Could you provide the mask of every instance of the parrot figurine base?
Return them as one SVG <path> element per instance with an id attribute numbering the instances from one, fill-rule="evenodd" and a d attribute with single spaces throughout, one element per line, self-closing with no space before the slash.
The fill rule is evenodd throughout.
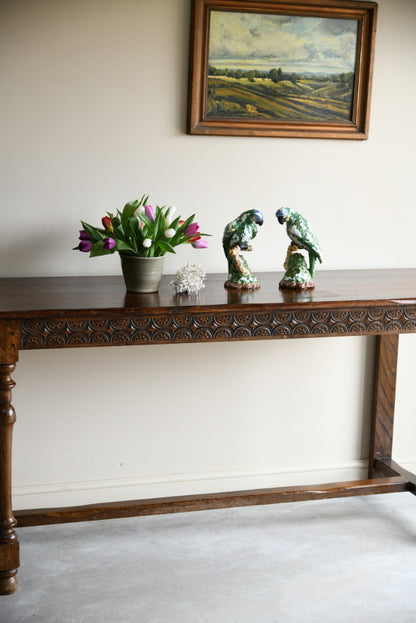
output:
<path id="1" fill-rule="evenodd" d="M 227 288 L 242 289 L 250 290 L 259 288 L 260 284 L 252 273 L 244 257 L 241 253 L 241 248 L 237 245 L 229 251 L 229 272 L 228 279 L 224 285 Z"/>
<path id="2" fill-rule="evenodd" d="M 243 213 L 233 221 L 226 226 L 223 237 L 223 247 L 225 255 L 228 261 L 228 278 L 224 285 L 226 288 L 242 290 L 254 290 L 259 288 L 260 284 L 251 271 L 246 260 L 242 254 L 242 251 L 251 251 L 252 249 L 250 242 L 256 235 L 258 230 L 258 226 L 263 224 L 263 214 L 258 210 L 251 209 Z"/>
<path id="3" fill-rule="evenodd" d="M 224 283 L 224 287 L 230 289 L 248 290 L 252 290 L 260 288 L 260 284 L 259 282 L 253 283 L 236 283 L 228 280 Z"/>
<path id="4" fill-rule="evenodd" d="M 260 283 L 256 281 L 257 282 L 237 282 L 229 280 L 228 280 L 224 283 L 224 287 L 229 289 L 248 290 L 254 290 L 260 288 Z"/>
<path id="5" fill-rule="evenodd" d="M 313 289 L 315 286 L 313 282 L 304 257 L 301 253 L 292 253 L 289 257 L 285 265 L 286 271 L 284 276 L 279 284 L 279 288 L 284 289 L 286 288 L 300 290 Z"/>

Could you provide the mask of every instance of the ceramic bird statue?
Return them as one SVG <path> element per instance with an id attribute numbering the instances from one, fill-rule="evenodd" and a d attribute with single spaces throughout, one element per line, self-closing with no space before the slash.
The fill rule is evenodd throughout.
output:
<path id="1" fill-rule="evenodd" d="M 258 229 L 263 223 L 263 215 L 261 211 L 255 209 L 251 209 L 242 213 L 225 227 L 222 242 L 225 255 L 228 261 L 228 279 L 225 283 L 225 287 L 243 289 L 255 289 L 261 287 L 256 278 L 252 273 L 241 251 L 252 251 L 251 240 L 256 236 Z"/>
<path id="2" fill-rule="evenodd" d="M 296 211 L 289 208 L 285 207 L 277 210 L 276 216 L 280 224 L 286 223 L 286 232 L 291 241 L 287 251 L 286 259 L 284 265 L 286 272 L 290 267 L 290 257 L 299 249 L 303 249 L 308 253 L 309 259 L 309 269 L 304 266 L 302 270 L 306 269 L 310 276 L 309 285 L 302 285 L 302 279 L 299 279 L 299 287 L 313 287 L 312 279 L 315 271 L 315 266 L 317 259 L 322 264 L 321 251 L 318 239 L 311 225 L 306 218 L 305 218 Z M 299 271 L 300 267 L 300 259 L 301 254 L 297 254 L 292 263 Z M 297 287 L 296 285 L 291 287 Z"/>

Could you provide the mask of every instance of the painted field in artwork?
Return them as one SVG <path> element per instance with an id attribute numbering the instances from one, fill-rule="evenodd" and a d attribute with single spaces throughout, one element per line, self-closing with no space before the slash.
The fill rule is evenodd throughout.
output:
<path id="1" fill-rule="evenodd" d="M 322 121 L 344 122 L 351 119 L 351 110 L 352 90 L 349 82 L 338 78 L 327 78 L 315 79 L 311 78 L 283 79 L 276 83 L 269 78 L 237 78 L 225 76 L 213 76 L 209 75 L 208 82 L 206 108 L 207 117 L 267 120 Z"/>
<path id="2" fill-rule="evenodd" d="M 211 11 L 205 109 L 206 117 L 264 120 L 346 122 L 351 121 L 357 47 L 357 20 L 239 12 Z"/>

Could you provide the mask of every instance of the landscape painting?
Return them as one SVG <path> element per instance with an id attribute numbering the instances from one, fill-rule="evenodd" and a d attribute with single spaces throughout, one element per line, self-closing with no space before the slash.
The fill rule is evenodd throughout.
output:
<path id="1" fill-rule="evenodd" d="M 296 120 L 311 121 L 341 121 L 351 120 L 354 86 L 357 44 L 357 20 L 238 12 L 212 11 L 210 15 L 206 112 L 207 117 Z"/>
<path id="2" fill-rule="evenodd" d="M 360 0 L 321 0 L 268 0 L 264 3 L 253 0 L 193 0 L 188 115 L 188 132 L 192 134 L 336 138 L 364 139 L 368 137 L 369 113 L 376 29 L 377 3 Z"/>

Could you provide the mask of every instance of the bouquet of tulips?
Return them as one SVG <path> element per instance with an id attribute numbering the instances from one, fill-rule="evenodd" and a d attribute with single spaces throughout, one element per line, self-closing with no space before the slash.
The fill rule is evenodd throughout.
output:
<path id="1" fill-rule="evenodd" d="M 148 202 L 148 196 L 143 195 L 141 199 L 132 201 L 126 204 L 122 210 L 117 210 L 115 215 L 108 213 L 102 219 L 102 227 L 95 227 L 81 220 L 82 228 L 79 234 L 79 245 L 73 249 L 88 253 L 92 257 L 118 252 L 122 254 L 140 257 L 153 257 L 164 256 L 167 252 L 175 253 L 175 247 L 181 244 L 190 244 L 195 248 L 207 248 L 207 242 L 201 238 L 208 235 L 200 232 L 198 223 L 194 221 L 195 214 L 183 221 L 180 216 L 175 217 L 175 207 L 152 207 Z"/>

